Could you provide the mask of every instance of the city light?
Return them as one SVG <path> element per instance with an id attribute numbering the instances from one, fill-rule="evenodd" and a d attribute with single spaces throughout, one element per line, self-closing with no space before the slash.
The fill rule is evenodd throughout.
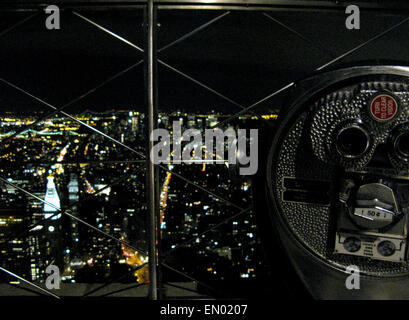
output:
<path id="1" fill-rule="evenodd" d="M 119 265 L 129 268 L 130 278 L 126 280 L 145 284 L 148 278 L 147 256 L 123 244 L 119 244 L 67 216 L 64 212 L 85 221 L 101 231 L 138 247 L 145 247 L 147 243 L 145 222 L 147 210 L 144 170 L 137 170 L 140 166 L 121 145 L 91 134 L 80 125 L 71 119 L 59 117 L 17 135 L 2 151 L 0 158 L 3 163 L 1 172 L 11 184 L 31 191 L 37 198 L 29 197 L 23 194 L 14 186 L 3 184 L 0 196 L 2 206 L 11 212 L 18 210 L 18 215 L 0 216 L 0 231 L 20 223 L 32 225 L 28 233 L 19 238 L 11 240 L 12 248 L 2 247 L 3 259 L 9 256 L 16 260 L 21 274 L 34 281 L 45 281 L 45 267 L 52 262 L 61 267 L 63 282 L 75 284 L 84 281 L 92 274 L 95 281 L 104 282 Z M 186 250 L 197 247 L 197 254 L 211 261 L 212 253 L 234 265 L 239 260 L 252 270 L 256 267 L 251 258 L 255 254 L 251 241 L 247 244 L 236 239 L 242 233 L 254 242 L 255 223 L 242 223 L 238 218 L 221 233 L 215 231 L 201 234 L 203 230 L 213 226 L 224 217 L 235 214 L 233 208 L 227 207 L 217 198 L 185 183 L 171 172 L 176 170 L 196 183 L 218 193 L 230 194 L 234 201 L 243 201 L 249 198 L 250 183 L 237 179 L 233 183 L 231 166 L 204 164 L 200 166 L 190 165 L 176 165 L 169 163 L 167 167 L 169 171 L 162 174 L 159 204 L 160 219 L 158 232 L 166 245 L 162 250 Z M 144 133 L 144 114 L 130 109 L 113 113 L 77 115 L 76 118 L 133 147 L 143 153 L 145 140 Z M 182 113 L 159 115 L 161 127 L 171 129 L 172 120 L 181 120 L 186 128 L 202 128 L 215 123 L 224 116 Z M 6 137 L 18 132 L 20 127 L 35 122 L 36 115 L 22 117 L 15 115 L 0 118 L 0 135 Z M 217 265 L 207 268 L 215 279 L 224 279 L 233 272 Z M 236 269 L 235 273 L 237 278 L 249 277 Z M 192 272 L 200 272 L 203 265 L 193 266 Z M 241 248 L 241 255 L 233 255 L 235 248 Z M 28 247 L 27 256 L 23 255 L 24 247 Z M 248 117 L 240 117 L 240 121 L 248 121 Z M 189 141 L 178 142 L 182 147 Z M 214 153 L 203 148 L 203 154 L 210 152 Z M 185 240 L 194 239 L 181 246 Z"/>

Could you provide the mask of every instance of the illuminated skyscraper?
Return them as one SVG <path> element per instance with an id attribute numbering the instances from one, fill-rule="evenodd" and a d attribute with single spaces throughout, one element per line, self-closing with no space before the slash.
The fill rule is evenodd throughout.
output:
<path id="1" fill-rule="evenodd" d="M 47 183 L 46 193 L 44 201 L 45 201 L 43 210 L 46 219 L 52 217 L 51 220 L 56 220 L 60 218 L 62 214 L 55 215 L 53 218 L 52 216 L 61 209 L 60 199 L 58 195 L 54 181 L 54 177 L 50 176 L 48 177 L 47 178 L 48 182 Z"/>
<path id="2" fill-rule="evenodd" d="M 71 214 L 75 216 L 78 216 L 78 212 L 77 203 L 79 199 L 79 191 L 78 180 L 77 175 L 72 173 L 70 176 L 70 181 L 68 185 L 69 199 L 69 206 Z M 77 221 L 73 220 L 72 219 L 71 226 L 72 248 L 74 252 L 75 253 L 76 253 L 77 245 L 79 241 L 79 230 Z"/>
<path id="3" fill-rule="evenodd" d="M 48 265 L 57 265 L 61 269 L 63 266 L 63 257 L 61 225 L 60 220 L 62 214 L 57 212 L 62 208 L 54 179 L 54 177 L 48 176 L 44 199 L 44 203 L 39 203 L 39 201 L 31 201 L 30 206 L 32 214 L 32 222 L 39 224 L 30 231 L 30 248 L 32 275 L 32 280 L 44 280 L 46 277 L 45 270 Z M 41 193 L 37 194 L 41 199 Z"/>

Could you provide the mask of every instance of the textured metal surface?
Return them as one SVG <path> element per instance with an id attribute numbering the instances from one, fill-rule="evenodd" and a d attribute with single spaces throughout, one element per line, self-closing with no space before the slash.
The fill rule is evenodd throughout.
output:
<path id="1" fill-rule="evenodd" d="M 335 266 L 342 268 L 353 264 L 358 266 L 363 274 L 381 276 L 407 275 L 409 271 L 408 263 L 394 263 L 382 261 L 377 261 L 366 258 L 332 254 L 335 231 L 336 210 L 334 203 L 329 206 L 282 201 L 283 188 L 282 183 L 284 177 L 294 177 L 306 179 L 329 181 L 336 181 L 337 163 L 348 167 L 362 168 L 370 159 L 377 145 L 386 141 L 390 132 L 394 126 L 407 120 L 409 107 L 408 94 L 409 88 L 405 80 L 394 81 L 364 82 L 342 88 L 317 101 L 305 106 L 303 110 L 293 122 L 287 124 L 290 129 L 281 139 L 282 143 L 278 157 L 277 167 L 272 169 L 275 175 L 276 196 L 282 217 L 296 237 L 309 249 L 315 254 Z M 348 162 L 340 162 L 338 156 L 334 157 L 331 149 L 327 147 L 327 143 L 336 127 L 343 121 L 351 118 L 361 118 L 373 137 L 374 143 L 364 160 L 352 160 Z M 394 93 L 401 101 L 402 113 L 386 125 L 377 125 L 367 116 L 367 106 L 374 93 L 381 90 L 388 90 Z"/>
<path id="2" fill-rule="evenodd" d="M 357 86 L 349 87 L 344 90 L 336 92 L 325 97 L 315 104 L 314 108 L 316 111 L 313 117 L 311 132 L 311 140 L 315 155 L 324 162 L 332 161 L 348 168 L 359 168 L 364 166 L 370 161 L 377 146 L 381 143 L 386 143 L 392 128 L 398 124 L 407 121 L 409 109 L 408 100 L 409 96 L 408 92 L 409 88 L 408 84 L 403 82 L 366 82 Z M 344 159 L 339 156 L 332 143 L 336 129 L 345 122 L 357 120 L 355 119 L 361 119 L 371 139 L 371 144 L 367 153 L 361 159 Z M 373 95 L 376 93 L 385 90 L 392 92 L 399 98 L 400 102 L 401 112 L 392 120 L 386 123 L 380 123 L 370 119 L 367 108 Z"/>

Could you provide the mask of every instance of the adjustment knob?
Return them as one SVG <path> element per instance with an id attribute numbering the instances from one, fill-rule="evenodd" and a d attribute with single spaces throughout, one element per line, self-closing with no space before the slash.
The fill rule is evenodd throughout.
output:
<path id="1" fill-rule="evenodd" d="M 385 227 L 391 224 L 397 215 L 398 209 L 395 196 L 393 190 L 384 184 L 378 183 L 373 183 L 360 186 L 356 194 L 356 205 L 352 212 L 352 220 L 360 226 L 367 229 L 377 229 Z"/>

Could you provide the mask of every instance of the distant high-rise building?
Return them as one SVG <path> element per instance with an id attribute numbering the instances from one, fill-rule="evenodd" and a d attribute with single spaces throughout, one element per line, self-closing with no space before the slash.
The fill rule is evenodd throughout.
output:
<path id="1" fill-rule="evenodd" d="M 79 192 L 78 179 L 76 174 L 72 173 L 70 176 L 70 180 L 68 186 L 69 199 L 69 203 L 70 213 L 75 216 L 78 216 L 78 210 L 77 203 L 79 199 Z M 79 240 L 79 230 L 77 221 L 73 220 L 72 219 L 71 226 L 72 248 L 74 255 L 77 251 L 77 247 Z"/>
<path id="2" fill-rule="evenodd" d="M 132 119 L 132 131 L 137 131 L 138 129 L 138 119 L 139 118 L 135 117 L 130 118 Z"/>
<path id="3" fill-rule="evenodd" d="M 50 176 L 48 177 L 47 178 L 48 182 L 47 183 L 44 207 L 43 211 L 46 219 L 51 218 L 51 220 L 56 220 L 60 218 L 62 214 L 60 214 L 53 216 L 53 215 L 61 209 L 61 205 L 57 190 L 54 181 L 54 177 Z"/>
<path id="4" fill-rule="evenodd" d="M 27 227 L 28 223 L 27 215 L 25 213 L 24 208 L 17 208 L 13 209 L 0 209 L 0 241 L 1 267 L 2 267 L 24 278 L 29 278 L 30 270 L 30 260 L 28 254 L 28 246 L 27 237 L 24 232 Z"/>
<path id="5" fill-rule="evenodd" d="M 32 270 L 32 280 L 44 280 L 46 276 L 45 270 L 49 264 L 57 265 L 62 271 L 63 265 L 62 240 L 61 225 L 60 221 L 61 213 L 57 213 L 61 210 L 61 204 L 57 189 L 54 181 L 54 177 L 50 176 L 47 179 L 46 191 L 42 208 L 37 201 L 31 201 L 29 205 L 32 216 L 32 222 L 37 223 L 36 227 L 30 230 L 30 247 Z"/>
<path id="6" fill-rule="evenodd" d="M 44 235 L 44 225 L 40 222 L 44 219 L 43 212 L 43 202 L 38 199 L 42 199 L 45 195 L 44 192 L 34 192 L 33 193 L 37 198 L 32 197 L 28 198 L 28 210 L 31 219 L 30 224 L 36 224 L 36 226 L 29 231 L 29 247 L 31 278 L 34 281 L 42 278 L 42 274 L 44 274 L 46 265 L 41 253 L 40 248 L 40 240 Z"/>

